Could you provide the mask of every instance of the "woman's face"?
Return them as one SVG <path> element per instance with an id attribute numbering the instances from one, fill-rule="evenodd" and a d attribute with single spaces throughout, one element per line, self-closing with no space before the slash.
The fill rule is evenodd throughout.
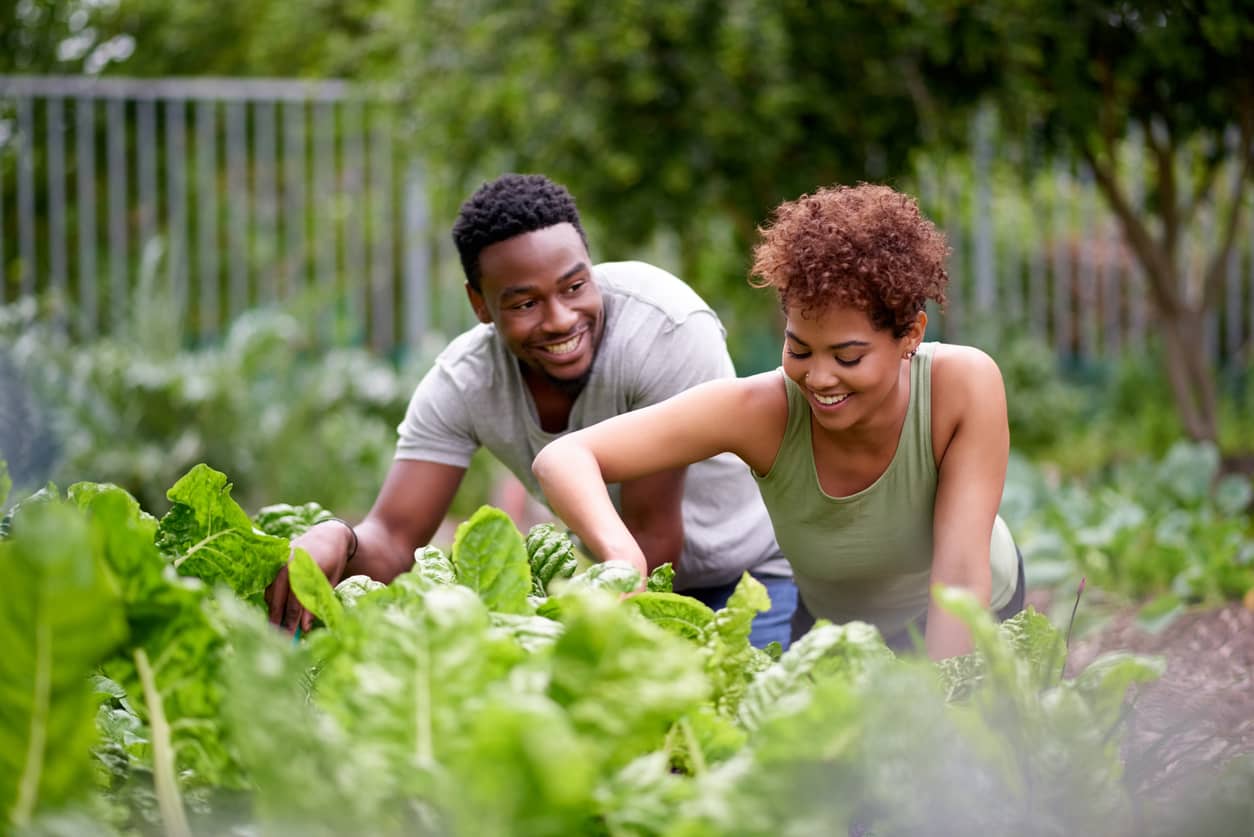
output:
<path id="1" fill-rule="evenodd" d="M 870 423 L 882 415 L 899 383 L 903 358 L 921 342 L 926 323 L 926 315 L 922 313 L 905 336 L 896 339 L 890 329 L 877 329 L 863 310 L 833 305 L 823 311 L 802 313 L 796 306 L 786 309 L 785 338 L 783 353 L 783 370 L 801 388 L 819 425 L 828 430 L 839 431 Z"/>

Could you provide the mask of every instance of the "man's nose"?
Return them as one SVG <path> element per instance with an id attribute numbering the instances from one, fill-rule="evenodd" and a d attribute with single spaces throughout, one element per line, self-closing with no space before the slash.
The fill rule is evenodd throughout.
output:
<path id="1" fill-rule="evenodd" d="M 578 320 L 578 315 L 574 310 L 559 300 L 554 300 L 547 305 L 545 310 L 544 327 L 546 331 L 559 334 L 568 332 L 573 329 Z"/>

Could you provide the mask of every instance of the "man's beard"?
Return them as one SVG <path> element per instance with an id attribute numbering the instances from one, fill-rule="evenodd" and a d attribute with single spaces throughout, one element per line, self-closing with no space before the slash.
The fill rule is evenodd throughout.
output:
<path id="1" fill-rule="evenodd" d="M 589 366 L 588 370 L 577 378 L 571 379 L 564 379 L 555 377 L 543 371 L 543 374 L 546 380 L 556 389 L 564 394 L 573 398 L 579 395 L 585 387 L 591 376 L 594 364 Z"/>

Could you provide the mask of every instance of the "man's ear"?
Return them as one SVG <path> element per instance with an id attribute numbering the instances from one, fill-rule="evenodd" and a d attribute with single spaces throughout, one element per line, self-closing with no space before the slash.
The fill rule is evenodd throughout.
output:
<path id="1" fill-rule="evenodd" d="M 470 303 L 477 317 L 481 323 L 488 324 L 494 322 L 489 311 L 484 297 L 467 282 L 465 285 L 466 292 Z"/>

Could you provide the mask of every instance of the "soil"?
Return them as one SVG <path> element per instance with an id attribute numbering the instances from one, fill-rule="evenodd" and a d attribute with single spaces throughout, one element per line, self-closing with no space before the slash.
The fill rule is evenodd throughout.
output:
<path id="1" fill-rule="evenodd" d="M 1165 657 L 1166 671 L 1159 680 L 1131 688 L 1128 707 L 1128 734 L 1123 748 L 1130 789 L 1154 796 L 1168 794 L 1239 755 L 1254 752 L 1254 608 L 1254 595 L 1245 603 L 1235 602 L 1219 608 L 1183 613 L 1159 633 L 1149 633 L 1137 624 L 1135 607 L 1118 612 L 1103 628 L 1074 642 L 1067 667 L 1070 673 L 1078 672 L 1103 653 L 1120 650 Z"/>

